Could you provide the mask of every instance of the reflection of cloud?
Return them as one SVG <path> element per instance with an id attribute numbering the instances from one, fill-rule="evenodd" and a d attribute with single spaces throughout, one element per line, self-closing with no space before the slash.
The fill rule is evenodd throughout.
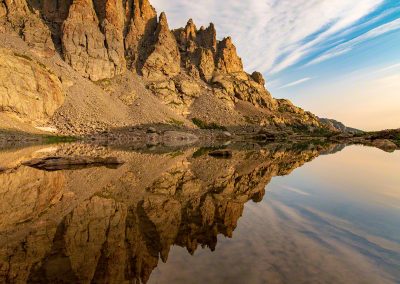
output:
<path id="1" fill-rule="evenodd" d="M 286 189 L 293 192 L 297 193 L 301 195 L 309 196 L 310 194 L 301 190 L 300 189 L 289 186 L 284 185 L 280 185 L 278 186 L 284 189 Z"/>
<path id="2" fill-rule="evenodd" d="M 195 274 L 197 283 L 297 283 L 299 279 L 312 283 L 393 283 L 393 278 L 380 267 L 374 264 L 368 257 L 369 250 L 363 253 L 364 246 L 357 249 L 350 233 L 348 242 L 345 238 L 336 239 L 331 230 L 337 229 L 329 224 L 333 219 L 325 220 L 323 214 L 319 215 L 315 212 L 298 210 L 276 201 L 270 200 L 256 204 L 246 204 L 245 214 L 242 218 L 232 240 L 219 239 L 216 251 L 199 250 L 194 256 L 189 256 L 185 250 L 178 248 L 172 250 L 167 263 L 160 264 L 150 280 L 153 283 L 191 283 Z"/>
<path id="3" fill-rule="evenodd" d="M 313 78 L 307 77 L 299 80 L 297 80 L 295 81 L 284 85 L 278 88 L 278 89 L 282 89 L 292 87 L 298 85 L 299 85 L 308 81 L 312 79 Z"/>

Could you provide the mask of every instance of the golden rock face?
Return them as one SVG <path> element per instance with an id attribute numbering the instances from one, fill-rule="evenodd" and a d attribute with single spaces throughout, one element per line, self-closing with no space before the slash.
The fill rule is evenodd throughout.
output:
<path id="1" fill-rule="evenodd" d="M 20 119 L 27 122 L 36 124 L 45 123 L 64 102 L 64 94 L 60 80 L 46 68 L 34 60 L 26 56 L 11 52 L 4 49 L 0 49 L 0 111 L 8 113 L 16 116 Z"/>
<path id="2" fill-rule="evenodd" d="M 86 283 L 101 281 L 107 283 L 120 283 L 124 281 L 147 281 L 160 260 L 166 262 L 172 245 L 184 247 L 193 254 L 200 245 L 215 250 L 219 233 L 231 238 L 244 209 L 244 204 L 250 200 L 260 201 L 265 193 L 265 187 L 273 176 L 286 174 L 317 156 L 323 148 L 309 149 L 304 151 L 273 146 L 260 150 L 234 150 L 229 160 L 210 157 L 206 149 L 189 149 L 176 153 L 151 154 L 85 147 L 77 144 L 53 148 L 31 148 L 20 152 L 10 151 L 1 154 L 7 164 L 0 165 L 4 170 L 0 175 L 0 184 L 7 185 L 0 190 L 0 276 L 12 282 L 58 282 L 66 279 L 73 282 Z M 112 155 L 124 160 L 124 164 L 116 170 L 103 167 L 49 172 L 37 170 L 22 165 L 27 159 L 66 154 L 73 155 Z"/>

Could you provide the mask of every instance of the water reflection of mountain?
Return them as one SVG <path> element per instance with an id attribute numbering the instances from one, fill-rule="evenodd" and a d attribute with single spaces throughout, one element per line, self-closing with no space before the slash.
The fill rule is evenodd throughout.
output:
<path id="1" fill-rule="evenodd" d="M 119 151 L 98 147 L 80 145 L 70 145 L 56 148 L 35 147 L 0 153 L 3 171 L 0 176 L 0 279 L 4 282 L 101 283 L 146 282 L 159 260 L 166 261 L 172 245 L 183 246 L 192 254 L 199 246 L 208 247 L 212 250 L 216 249 L 218 233 L 231 237 L 243 212 L 244 205 L 248 200 L 259 201 L 265 196 L 265 187 L 274 176 L 287 174 L 319 155 L 337 149 L 333 146 L 284 147 L 271 145 L 255 150 L 234 150 L 231 159 L 216 159 L 197 149 L 188 149 L 171 153 L 158 154 Z M 124 165 L 115 170 L 102 167 L 68 171 L 47 172 L 21 166 L 21 161 L 43 155 L 50 154 L 87 155 L 114 155 L 126 161 Z"/>

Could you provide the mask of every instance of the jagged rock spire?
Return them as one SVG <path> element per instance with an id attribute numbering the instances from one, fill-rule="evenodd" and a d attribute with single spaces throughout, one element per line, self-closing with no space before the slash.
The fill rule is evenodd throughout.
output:
<path id="1" fill-rule="evenodd" d="M 125 43 L 125 52 L 129 68 L 133 70 L 144 63 L 142 62 L 148 55 L 148 49 L 151 44 L 153 35 L 157 26 L 157 14 L 154 8 L 150 4 L 148 0 L 128 0 L 125 7 L 127 20 L 126 20 Z"/>
<path id="2" fill-rule="evenodd" d="M 243 66 L 241 58 L 237 54 L 236 47 L 233 45 L 231 37 L 225 37 L 222 41 L 218 43 L 216 61 L 217 69 L 223 72 L 230 73 L 238 72 L 243 71 Z"/>
<path id="3" fill-rule="evenodd" d="M 180 70 L 180 55 L 176 40 L 169 28 L 167 18 L 164 12 L 160 16 L 155 35 L 155 43 L 154 48 L 146 60 L 144 64 L 142 69 L 142 73 L 145 78 L 149 80 L 154 81 L 160 80 L 166 77 L 170 77 L 179 74 Z"/>
<path id="4" fill-rule="evenodd" d="M 214 53 L 215 51 L 216 53 L 217 47 L 216 30 L 214 24 L 210 23 L 209 27 L 205 28 L 207 29 L 201 28 L 198 32 L 197 37 L 197 41 L 198 45 L 202 47 L 207 49 L 211 49 Z"/>

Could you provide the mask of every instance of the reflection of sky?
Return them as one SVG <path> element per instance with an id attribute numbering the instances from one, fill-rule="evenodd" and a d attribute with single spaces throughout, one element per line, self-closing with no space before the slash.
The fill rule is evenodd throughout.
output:
<path id="1" fill-rule="evenodd" d="M 400 277 L 400 174 L 400 153 L 389 154 L 380 150 L 354 146 L 334 155 L 322 156 L 285 177 L 276 177 L 267 187 L 267 193 L 262 203 L 248 203 L 231 240 L 220 237 L 215 253 L 202 248 L 191 257 L 184 249 L 176 248 L 172 250 L 168 262 L 159 266 L 155 271 L 151 279 L 155 283 L 298 283 L 306 282 L 311 283 L 396 283 Z"/>

